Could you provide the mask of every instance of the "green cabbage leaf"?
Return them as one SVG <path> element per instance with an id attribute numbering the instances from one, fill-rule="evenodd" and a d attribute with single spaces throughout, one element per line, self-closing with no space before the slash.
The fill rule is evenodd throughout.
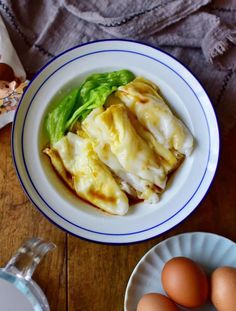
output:
<path id="1" fill-rule="evenodd" d="M 135 78 L 134 74 L 128 70 L 122 70 L 104 73 L 97 73 L 90 75 L 78 89 L 74 89 L 55 105 L 54 109 L 47 114 L 45 123 L 46 129 L 51 145 L 53 145 L 63 137 L 67 131 L 71 130 L 74 124 L 78 121 L 83 121 L 93 109 L 97 108 L 104 105 L 108 96 L 117 90 L 119 86 L 125 85 L 130 82 Z"/>

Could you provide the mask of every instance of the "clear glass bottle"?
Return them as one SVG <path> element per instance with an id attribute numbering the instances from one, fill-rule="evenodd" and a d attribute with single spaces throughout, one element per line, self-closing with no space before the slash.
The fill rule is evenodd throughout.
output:
<path id="1" fill-rule="evenodd" d="M 24 243 L 17 251 L 4 268 L 0 269 L 0 309 L 10 311 L 49 311 L 50 309 L 46 298 L 39 286 L 35 283 L 31 277 L 36 267 L 47 252 L 56 247 L 52 242 L 46 242 L 39 238 L 32 238 Z"/>

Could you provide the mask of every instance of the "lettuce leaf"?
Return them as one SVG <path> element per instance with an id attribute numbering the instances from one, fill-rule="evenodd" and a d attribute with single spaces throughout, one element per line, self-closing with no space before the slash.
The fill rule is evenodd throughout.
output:
<path id="1" fill-rule="evenodd" d="M 108 96 L 112 93 L 117 90 L 120 85 L 125 85 L 134 79 L 135 77 L 133 73 L 127 70 L 122 70 L 106 73 L 100 73 L 94 74 L 87 78 L 85 82 L 81 86 L 79 97 L 79 106 L 74 112 L 72 116 L 65 125 L 67 130 L 71 129 L 76 121 L 78 120 L 82 121 L 93 109 L 98 107 L 103 106 Z"/>
<path id="2" fill-rule="evenodd" d="M 53 145 L 65 135 L 66 131 L 70 130 L 76 122 L 84 120 L 93 109 L 104 105 L 107 98 L 110 94 L 117 90 L 119 86 L 127 84 L 135 78 L 134 74 L 128 70 L 122 70 L 105 73 L 96 73 L 88 77 L 82 85 L 77 89 L 72 90 L 68 95 L 66 95 L 46 117 L 46 128 L 51 145 Z"/>
<path id="3" fill-rule="evenodd" d="M 66 127 L 66 123 L 69 117 L 70 117 L 74 107 L 77 101 L 79 90 L 80 89 L 73 89 L 72 91 L 61 100 L 51 112 L 49 112 L 46 118 L 45 123 L 46 130 L 50 141 L 50 144 L 53 145 L 58 141 L 64 136 Z"/>

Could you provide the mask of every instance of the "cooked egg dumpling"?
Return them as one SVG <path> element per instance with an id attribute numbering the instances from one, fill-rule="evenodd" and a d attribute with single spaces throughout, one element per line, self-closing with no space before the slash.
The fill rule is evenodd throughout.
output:
<path id="1" fill-rule="evenodd" d="M 162 166 L 160 165 L 159 160 L 155 153 L 141 137 L 136 132 L 129 119 L 126 107 L 122 104 L 118 104 L 116 105 L 112 105 L 104 111 L 93 118 L 93 123 L 89 125 L 89 122 L 84 121 L 82 125 L 85 131 L 87 131 L 89 135 L 96 135 L 96 131 L 100 133 L 100 138 L 104 143 L 109 145 L 110 149 L 126 172 L 131 173 L 157 186 L 162 189 L 164 189 L 166 182 L 166 175 Z"/>
<path id="2" fill-rule="evenodd" d="M 90 140 L 83 135 L 79 136 L 70 132 L 56 143 L 52 149 L 46 148 L 45 153 L 49 156 L 54 167 L 61 176 L 67 183 L 80 197 L 90 202 L 96 206 L 112 214 L 123 215 L 127 213 L 129 205 L 127 196 L 125 194 L 120 188 L 116 181 L 107 167 L 101 162 L 93 148 Z"/>
<path id="3" fill-rule="evenodd" d="M 159 94 L 157 86 L 151 82 L 143 78 L 139 77 L 126 85 L 119 88 L 116 94 L 125 104 L 143 126 L 151 132 L 159 144 L 169 149 L 173 149 L 187 156 L 191 154 L 193 147 L 193 137 L 187 127 L 175 116 Z"/>

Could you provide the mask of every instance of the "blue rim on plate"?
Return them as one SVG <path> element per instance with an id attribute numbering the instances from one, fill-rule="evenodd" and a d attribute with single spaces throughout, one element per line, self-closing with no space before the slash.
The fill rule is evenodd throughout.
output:
<path id="1" fill-rule="evenodd" d="M 205 112 L 199 99 L 195 92 L 184 78 L 172 68 L 166 64 L 155 58 L 145 54 L 123 49 L 116 49 L 114 50 L 104 50 L 96 51 L 81 55 L 75 58 L 70 60 L 59 67 L 49 75 L 37 89 L 28 107 L 24 118 L 21 139 L 22 144 L 21 144 L 24 168 L 33 188 L 37 193 L 41 200 L 46 204 L 48 208 L 65 221 L 74 226 L 83 230 L 91 232 L 99 235 L 118 236 L 133 235 L 147 231 L 159 226 L 167 222 L 178 214 L 182 210 L 185 208 L 195 195 L 204 179 L 208 167 L 211 149 L 211 139 L 209 131 L 209 126 Z M 180 209 L 170 217 L 164 221 L 153 226 L 145 229 L 134 232 L 122 233 L 115 233 L 101 232 L 82 227 L 75 224 L 65 218 L 57 212 L 50 206 L 39 192 L 37 188 L 34 184 L 31 178 L 25 161 L 25 157 L 23 148 L 24 132 L 25 123 L 29 109 L 35 97 L 43 85 L 59 70 L 63 67 L 77 59 L 85 57 L 92 54 L 103 53 L 107 52 L 115 52 L 134 53 L 153 60 L 161 64 L 169 69 L 181 78 L 188 87 L 189 87 L 199 103 L 205 117 L 208 130 L 209 141 L 208 152 L 208 156 L 206 165 L 204 173 L 198 186 L 192 195 Z M 12 131 L 12 149 L 13 159 L 16 171 L 19 179 L 25 191 L 29 198 L 34 204 L 48 219 L 61 228 L 65 230 L 70 233 L 72 233 L 64 228 L 54 221 L 44 213 L 40 207 L 35 203 L 34 199 L 30 194 L 25 185 L 20 175 L 15 155 L 14 144 L 14 140 L 15 126 L 19 109 L 25 95 L 33 82 L 40 74 L 44 69 L 57 59 L 66 53 L 70 51 L 78 49 L 83 46 L 88 45 L 95 44 L 99 42 L 113 41 L 130 42 L 139 44 L 153 48 L 163 53 L 176 60 L 173 56 L 171 56 L 167 53 L 160 50 L 149 45 L 135 41 L 127 40 L 112 40 L 102 40 L 86 43 L 75 47 L 65 51 L 54 58 L 45 65 L 35 76 L 28 86 L 17 108 L 14 120 Z M 201 200 L 203 199 L 207 192 L 214 177 L 214 174 L 211 180 L 205 193 Z M 194 209 L 186 216 L 180 222 L 184 220 Z M 219 142 L 219 133 L 218 134 L 217 138 Z M 75 234 L 73 235 L 81 237 L 80 235 Z M 216 167 L 218 162 L 218 158 L 217 157 Z M 113 244 L 121 244 L 119 243 L 110 243 Z M 206 95 L 209 101 L 209 97 Z M 100 242 L 99 240 L 94 242 Z M 194 77 L 196 77 L 190 72 Z"/>

